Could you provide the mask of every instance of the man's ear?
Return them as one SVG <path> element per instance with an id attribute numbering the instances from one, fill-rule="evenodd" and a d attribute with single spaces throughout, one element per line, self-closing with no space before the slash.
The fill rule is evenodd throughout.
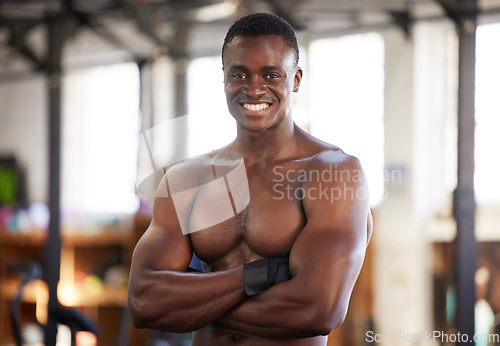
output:
<path id="1" fill-rule="evenodd" d="M 301 68 L 299 67 L 298 66 L 294 77 L 294 85 L 293 92 L 298 92 L 299 90 L 300 84 L 302 77 L 303 72 Z"/>

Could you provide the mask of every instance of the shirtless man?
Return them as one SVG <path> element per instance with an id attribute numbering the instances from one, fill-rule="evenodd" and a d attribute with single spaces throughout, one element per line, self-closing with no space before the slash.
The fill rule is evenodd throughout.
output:
<path id="1" fill-rule="evenodd" d="M 183 213 L 170 197 L 155 197 L 152 223 L 137 245 L 133 256 L 129 289 L 129 303 L 134 323 L 138 327 L 177 332 L 193 332 L 192 345 L 326 345 L 328 334 L 343 322 L 352 290 L 361 268 L 372 229 L 366 182 L 359 161 L 336 147 L 314 138 L 295 125 L 291 117 L 292 93 L 298 91 L 303 72 L 298 65 L 298 48 L 294 32 L 286 22 L 270 14 L 255 14 L 241 18 L 229 29 L 223 48 L 224 85 L 229 109 L 237 124 L 237 138 L 215 156 L 226 150 L 240 154 L 246 171 L 250 201 L 243 211 L 228 220 L 195 232 L 185 232 L 180 224 L 194 225 L 192 214 L 199 208 L 198 200 L 207 198 L 191 186 L 205 183 L 207 174 L 220 175 L 208 159 L 189 160 L 171 169 L 171 176 L 167 172 L 164 183 L 172 189 L 172 181 L 181 175 L 187 182 L 185 189 L 193 192 L 185 198 Z M 204 273 L 187 272 L 194 251 L 204 264 Z"/>

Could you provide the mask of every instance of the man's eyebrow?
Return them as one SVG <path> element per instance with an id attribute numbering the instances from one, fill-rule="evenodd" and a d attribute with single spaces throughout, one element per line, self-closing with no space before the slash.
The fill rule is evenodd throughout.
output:
<path id="1" fill-rule="evenodd" d="M 260 68 L 260 70 L 265 72 L 270 71 L 283 71 L 283 69 L 279 66 L 271 65 L 267 65 L 269 66 L 264 66 Z M 235 64 L 235 65 L 230 66 L 230 70 L 232 71 L 237 70 L 243 71 L 247 71 L 250 69 L 244 65 Z"/>
<path id="2" fill-rule="evenodd" d="M 274 71 L 278 70 L 279 71 L 283 71 L 281 67 L 277 66 L 269 65 L 270 66 L 265 66 L 260 69 L 263 71 Z"/>
<path id="3" fill-rule="evenodd" d="M 239 70 L 248 71 L 248 68 L 244 65 L 237 65 L 235 64 L 230 66 L 230 70 Z"/>

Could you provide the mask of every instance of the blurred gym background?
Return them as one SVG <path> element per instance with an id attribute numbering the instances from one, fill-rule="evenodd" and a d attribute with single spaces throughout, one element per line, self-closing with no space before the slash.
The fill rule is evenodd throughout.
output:
<path id="1" fill-rule="evenodd" d="M 227 110 L 223 89 L 220 53 L 225 33 L 235 19 L 252 12 L 271 12 L 284 18 L 296 29 L 305 79 L 295 97 L 293 116 L 297 124 L 316 137 L 336 145 L 360 159 L 368 176 L 374 221 L 374 235 L 344 324 L 329 336 L 329 345 L 361 345 L 382 344 L 446 345 L 465 344 L 458 333 L 485 335 L 477 345 L 499 345 L 500 301 L 500 164 L 497 153 L 500 148 L 500 0 L 69 0 L 1 0 L 0 5 L 0 345 L 38 345 L 57 338 L 57 345 L 189 345 L 189 335 L 166 334 L 132 328 L 126 307 L 127 283 L 131 252 L 150 221 L 151 201 L 136 194 L 136 181 L 142 164 L 137 151 L 140 133 L 182 117 L 177 133 L 155 138 L 152 150 L 182 151 L 181 155 L 192 156 L 228 143 L 235 135 L 235 124 Z M 441 332 L 448 337 L 428 339 L 427 333 Z"/>

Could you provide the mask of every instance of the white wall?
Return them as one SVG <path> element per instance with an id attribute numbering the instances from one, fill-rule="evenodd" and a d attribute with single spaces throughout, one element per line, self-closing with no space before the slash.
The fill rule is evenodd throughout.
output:
<path id="1" fill-rule="evenodd" d="M 378 333 L 397 335 L 401 332 L 418 335 L 433 330 L 432 260 L 431 243 L 437 240 L 451 240 L 454 236 L 455 228 L 451 213 L 451 194 L 455 183 L 456 169 L 456 114 L 457 99 L 456 82 L 456 44 L 453 26 L 448 21 L 418 23 L 413 28 L 412 38 L 408 41 L 399 30 L 383 32 L 386 46 L 385 121 L 385 173 L 390 177 L 391 173 L 400 170 L 402 179 L 386 181 L 388 197 L 377 210 L 374 240 L 375 252 L 375 325 Z"/>
<path id="2" fill-rule="evenodd" d="M 48 112 L 46 84 L 44 74 L 17 81 L 0 82 L 0 155 L 14 155 L 26 173 L 27 183 L 27 195 L 28 201 L 34 201 L 47 202 L 48 196 L 47 184 L 48 180 Z"/>
<path id="3" fill-rule="evenodd" d="M 29 202 L 39 201 L 48 202 L 48 94 L 44 74 L 33 74 L 29 72 L 32 67 L 23 59 L 14 54 L 12 58 L 7 58 L 1 61 L 0 72 L 15 76 L 6 80 L 0 80 L 0 155 L 10 155 L 14 154 L 26 171 L 27 177 L 27 197 Z M 70 69 L 133 61 L 134 55 L 109 43 L 88 29 L 81 29 L 68 42 L 63 53 L 63 67 L 66 71 Z M 128 47 L 132 48 L 137 56 L 148 56 L 154 47 L 150 39 L 138 32 L 133 23 L 115 20 L 111 31 L 122 37 L 126 37 Z M 46 31 L 40 27 L 31 32 L 29 39 L 34 48 L 35 52 L 41 56 L 46 53 Z M 21 77 L 16 79 L 16 72 Z"/>
<path id="4" fill-rule="evenodd" d="M 386 199 L 377 210 L 374 234 L 375 258 L 374 275 L 375 326 L 377 333 L 396 335 L 401 331 L 415 333 L 426 328 L 421 308 L 429 294 L 423 290 L 420 259 L 422 251 L 421 247 L 422 243 L 416 225 L 412 199 L 414 138 L 413 131 L 413 47 L 412 42 L 407 40 L 400 30 L 383 31 L 386 49 L 385 62 L 385 90 L 384 139 L 385 170 L 390 173 L 399 172 L 400 180 L 386 182 L 388 195 Z"/>

